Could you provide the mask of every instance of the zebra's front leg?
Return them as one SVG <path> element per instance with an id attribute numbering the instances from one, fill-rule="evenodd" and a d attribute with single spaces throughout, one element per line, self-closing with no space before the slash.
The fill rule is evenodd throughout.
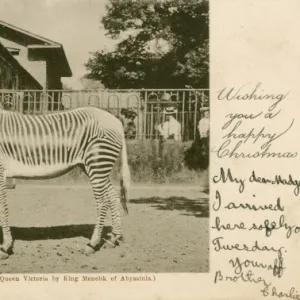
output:
<path id="1" fill-rule="evenodd" d="M 105 220 L 109 206 L 109 202 L 107 197 L 105 197 L 106 191 L 106 186 L 103 187 L 101 184 L 93 183 L 92 181 L 92 184 L 94 195 L 96 201 L 97 213 L 97 220 L 96 224 L 94 228 L 93 234 L 91 238 L 89 243 L 86 245 L 85 252 L 88 255 L 95 253 L 95 252 L 100 245 Z"/>
<path id="2" fill-rule="evenodd" d="M 6 178 L 4 169 L 1 165 L 0 168 L 0 226 L 2 227 L 3 241 L 2 245 L 0 247 L 0 258 L 1 260 L 9 258 L 9 254 L 12 254 L 13 241 L 9 225 L 8 218 L 8 207 L 6 191 Z"/>
<path id="3" fill-rule="evenodd" d="M 120 242 L 124 242 L 124 238 L 123 238 L 121 221 L 120 212 L 120 198 L 118 194 L 113 186 L 109 180 L 109 182 L 107 194 L 109 201 L 112 219 L 112 232 L 109 234 L 110 238 L 105 242 L 111 247 L 115 247 L 120 245 Z"/>

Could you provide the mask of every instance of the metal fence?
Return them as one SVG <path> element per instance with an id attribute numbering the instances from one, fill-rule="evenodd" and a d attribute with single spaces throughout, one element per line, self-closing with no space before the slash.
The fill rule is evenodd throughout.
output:
<path id="1" fill-rule="evenodd" d="M 82 90 L 78 91 L 60 90 L 43 91 L 37 90 L 0 90 L 0 100 L 4 105 L 5 109 L 17 111 L 26 114 L 42 114 L 85 106 L 95 106 L 106 110 L 110 112 L 123 120 L 126 126 L 134 124 L 135 130 L 135 134 L 127 138 L 142 139 L 155 139 L 159 138 L 159 134 L 156 129 L 157 125 L 165 122 L 166 110 L 171 107 L 173 110 L 175 119 L 181 124 L 181 134 L 183 140 L 192 140 L 196 137 L 197 125 L 201 117 L 200 108 L 209 107 L 209 91 L 206 89 L 152 89 L 130 90 Z M 164 95 L 168 95 L 168 100 L 164 100 Z"/>

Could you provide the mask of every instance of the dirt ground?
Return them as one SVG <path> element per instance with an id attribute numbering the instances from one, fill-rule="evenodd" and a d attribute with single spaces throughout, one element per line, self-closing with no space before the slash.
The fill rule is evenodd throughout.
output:
<path id="1" fill-rule="evenodd" d="M 92 194 L 91 188 L 87 185 L 52 186 L 18 184 L 16 189 L 8 191 L 10 218 L 13 237 L 15 238 L 14 253 L 9 259 L 0 262 L 0 273 L 65 273 L 126 272 L 130 273 L 141 272 L 209 272 L 209 211 L 208 194 L 201 191 L 201 188 L 193 186 L 133 186 L 131 193 L 131 201 L 128 205 L 130 215 L 122 216 L 122 222 L 125 239 L 125 243 L 115 248 L 102 248 L 92 256 L 87 256 L 83 254 L 84 247 L 91 235 L 96 215 L 95 205 Z M 110 220 L 108 217 L 106 230 L 109 230 Z"/>

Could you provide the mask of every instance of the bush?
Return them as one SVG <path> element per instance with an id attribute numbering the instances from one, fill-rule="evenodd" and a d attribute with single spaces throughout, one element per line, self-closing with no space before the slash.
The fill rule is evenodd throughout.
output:
<path id="1" fill-rule="evenodd" d="M 209 164 L 209 150 L 206 144 L 208 141 L 203 140 L 205 139 L 200 139 L 200 136 L 198 130 L 197 132 L 196 139 L 193 141 L 191 145 L 185 153 L 184 156 L 184 160 L 185 164 L 189 170 L 194 170 L 198 171 L 205 170 L 208 168 Z"/>
<path id="2" fill-rule="evenodd" d="M 184 143 L 172 141 L 167 141 L 162 144 L 157 140 L 141 140 L 139 141 L 130 141 L 127 143 L 128 153 L 128 159 L 133 181 L 138 182 L 151 182 L 160 183 L 172 181 L 172 175 L 183 171 L 183 165 L 184 151 L 188 143 Z"/>

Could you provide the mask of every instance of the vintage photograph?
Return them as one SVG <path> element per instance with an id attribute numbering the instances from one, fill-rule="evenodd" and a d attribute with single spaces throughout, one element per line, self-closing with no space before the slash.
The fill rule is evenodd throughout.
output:
<path id="1" fill-rule="evenodd" d="M 0 272 L 4 274 L 31 273 L 138 273 L 209 273 L 209 147 L 210 125 L 209 72 L 209 0 L 43 0 L 37 1 L 17 0 L 13 2 L 4 0 L 0 15 L 0 227 Z"/>

